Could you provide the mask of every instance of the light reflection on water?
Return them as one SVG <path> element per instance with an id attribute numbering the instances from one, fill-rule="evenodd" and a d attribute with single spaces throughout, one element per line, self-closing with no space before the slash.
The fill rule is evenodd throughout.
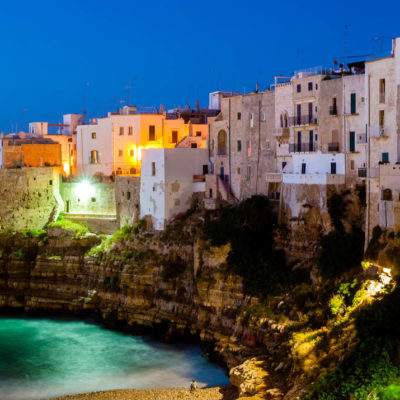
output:
<path id="1" fill-rule="evenodd" d="M 46 319 L 0 318 L 0 400 L 27 400 L 93 391 L 126 388 L 188 387 L 193 378 L 201 385 L 215 386 L 228 384 L 229 380 L 224 370 L 208 362 L 202 356 L 198 346 L 188 345 L 167 345 L 142 336 L 133 336 L 105 329 L 97 325 L 79 321 L 69 321 Z"/>

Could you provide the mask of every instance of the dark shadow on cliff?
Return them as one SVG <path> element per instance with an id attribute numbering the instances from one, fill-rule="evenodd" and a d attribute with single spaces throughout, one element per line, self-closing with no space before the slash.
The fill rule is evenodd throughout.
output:
<path id="1" fill-rule="evenodd" d="M 225 386 L 220 388 L 219 392 L 221 393 L 223 397 L 221 398 L 224 400 L 234 400 L 238 398 L 238 392 L 237 388 L 231 385 L 229 386 Z"/>

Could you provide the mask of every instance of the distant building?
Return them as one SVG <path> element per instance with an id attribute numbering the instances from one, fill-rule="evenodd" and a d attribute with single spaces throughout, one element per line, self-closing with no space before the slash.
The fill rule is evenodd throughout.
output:
<path id="1" fill-rule="evenodd" d="M 41 167 L 61 166 L 61 148 L 60 144 L 50 139 L 26 134 L 22 132 L 17 135 L 2 135 L 0 142 L 0 164 L 1 168 Z"/>
<path id="2" fill-rule="evenodd" d="M 152 148 L 199 147 L 205 147 L 208 130 L 208 125 L 204 123 L 192 123 L 197 121 L 197 116 L 184 118 L 181 112 L 168 113 L 154 109 L 142 109 L 126 106 L 116 113 L 108 113 L 107 117 L 96 119 L 85 125 L 79 125 L 77 129 L 77 156 L 78 174 L 83 175 L 140 175 L 142 150 Z M 187 144 L 181 142 L 186 138 Z"/>
<path id="3" fill-rule="evenodd" d="M 166 221 L 175 215 L 185 211 L 190 208 L 194 193 L 204 194 L 205 188 L 204 176 L 208 169 L 208 151 L 205 149 L 192 149 L 186 148 L 164 149 L 161 148 L 157 149 L 147 149 L 143 151 L 140 190 L 140 215 L 142 218 L 146 216 L 151 216 L 155 230 L 164 230 Z"/>

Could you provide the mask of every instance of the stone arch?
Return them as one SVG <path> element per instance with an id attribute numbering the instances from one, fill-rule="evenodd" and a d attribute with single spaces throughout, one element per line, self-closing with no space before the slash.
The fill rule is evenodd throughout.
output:
<path id="1" fill-rule="evenodd" d="M 227 135 L 225 130 L 220 130 L 218 134 L 218 139 L 217 137 L 218 145 L 218 155 L 226 155 L 227 153 Z"/>

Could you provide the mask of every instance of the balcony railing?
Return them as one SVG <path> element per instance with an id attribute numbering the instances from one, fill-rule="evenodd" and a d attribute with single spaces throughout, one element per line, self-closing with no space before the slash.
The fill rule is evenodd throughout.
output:
<path id="1" fill-rule="evenodd" d="M 273 128 L 273 133 L 272 131 L 273 136 L 279 137 L 283 136 L 281 137 L 289 136 L 289 128 L 287 127 L 281 127 L 279 128 Z"/>
<path id="2" fill-rule="evenodd" d="M 385 92 L 381 92 L 380 94 L 379 92 L 379 102 L 381 103 L 385 103 Z"/>
<path id="3" fill-rule="evenodd" d="M 328 143 L 328 152 L 338 152 L 339 150 L 339 143 L 335 142 L 331 142 L 333 143 Z"/>
<path id="4" fill-rule="evenodd" d="M 366 178 L 367 174 L 367 168 L 358 168 L 358 177 L 362 178 Z"/>
<path id="5" fill-rule="evenodd" d="M 314 143 L 292 143 L 290 144 L 289 145 L 289 153 L 304 152 L 314 152 L 316 147 Z"/>
<path id="6" fill-rule="evenodd" d="M 365 134 L 357 134 L 357 144 L 363 144 L 367 143 L 367 135 Z"/>
<path id="7" fill-rule="evenodd" d="M 317 118 L 316 118 L 311 115 L 300 115 L 296 116 L 293 116 L 289 118 L 290 126 L 295 126 L 306 125 L 317 124 Z"/>
<path id="8" fill-rule="evenodd" d="M 378 138 L 388 137 L 387 132 L 386 127 L 378 125 L 374 127 L 373 132 L 373 137 Z"/>
<path id="9" fill-rule="evenodd" d="M 330 106 L 329 110 L 329 114 L 332 115 L 337 115 L 337 106 Z"/>

